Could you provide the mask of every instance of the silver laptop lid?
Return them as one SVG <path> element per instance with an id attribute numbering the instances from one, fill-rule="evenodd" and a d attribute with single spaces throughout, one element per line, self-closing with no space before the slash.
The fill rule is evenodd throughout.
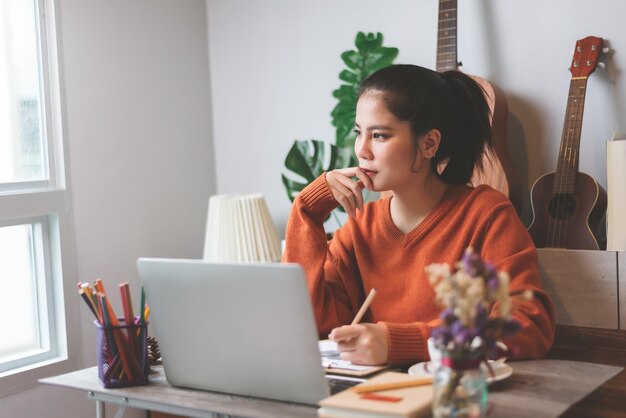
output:
<path id="1" fill-rule="evenodd" d="M 295 264 L 223 264 L 194 260 L 140 258 L 137 262 L 140 277 L 146 292 L 146 300 L 150 307 L 150 325 L 158 341 L 167 380 L 171 385 L 310 404 L 315 404 L 330 393 L 322 369 L 317 340 L 317 333 L 303 269 Z"/>

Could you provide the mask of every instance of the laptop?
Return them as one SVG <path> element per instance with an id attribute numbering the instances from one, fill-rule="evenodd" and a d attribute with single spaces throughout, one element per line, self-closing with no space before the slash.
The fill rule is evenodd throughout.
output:
<path id="1" fill-rule="evenodd" d="M 297 264 L 234 264 L 214 263 L 198 260 L 140 258 L 136 263 L 150 309 L 150 325 L 159 344 L 165 375 L 171 385 L 176 386 L 316 405 L 320 400 L 330 395 L 329 386 L 322 367 L 315 323 L 303 269 Z M 364 379 L 355 379 L 348 384 L 354 384 Z"/>

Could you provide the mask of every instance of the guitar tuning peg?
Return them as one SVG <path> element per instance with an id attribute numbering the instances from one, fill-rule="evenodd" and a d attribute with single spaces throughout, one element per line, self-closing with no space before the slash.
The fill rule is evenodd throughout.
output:
<path id="1" fill-rule="evenodd" d="M 598 62 L 597 65 L 599 67 L 602 69 L 605 69 L 606 65 L 604 62 Z"/>
<path id="2" fill-rule="evenodd" d="M 603 53 L 607 53 L 610 52 L 610 48 L 608 47 L 603 47 L 602 50 Z"/>

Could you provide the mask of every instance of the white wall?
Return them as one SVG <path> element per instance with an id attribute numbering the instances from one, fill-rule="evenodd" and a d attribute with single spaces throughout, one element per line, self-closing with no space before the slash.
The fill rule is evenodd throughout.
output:
<path id="1" fill-rule="evenodd" d="M 75 219 L 75 239 L 79 280 L 87 281 L 102 277 L 115 306 L 121 309 L 117 288 L 118 283 L 129 280 L 134 298 L 139 304 L 139 283 L 135 265 L 136 257 L 144 256 L 201 258 L 208 198 L 215 190 L 211 136 L 205 2 L 201 0 L 106 0 L 60 0 L 61 42 L 69 161 L 69 171 Z M 7 418 L 43 416 L 54 418 L 95 416 L 95 402 L 88 400 L 86 393 L 40 385 L 35 389 L 0 399 L 0 417 Z M 73 314 L 81 316 L 83 366 L 96 365 L 95 327 L 92 316 L 81 302 L 79 311 Z"/>
<path id="2" fill-rule="evenodd" d="M 354 36 L 359 31 L 384 33 L 385 45 L 400 48 L 396 63 L 411 63 L 434 68 L 435 62 L 438 1 L 434 0 L 341 0 L 274 0 L 256 1 L 234 0 L 207 0 L 212 93 L 218 192 L 264 192 L 279 230 L 283 234 L 290 205 L 280 179 L 285 157 L 294 140 L 314 138 L 335 142 L 329 115 L 336 103 L 330 92 L 340 85 L 338 74 L 344 67 L 339 57 L 341 52 L 354 48 Z M 599 70 L 589 78 L 582 135 L 580 170 L 588 173 L 606 187 L 605 144 L 615 130 L 626 130 L 626 84 L 619 76 L 626 64 L 626 28 L 621 17 L 626 15 L 626 3 L 618 0 L 528 0 L 524 1 L 460 0 L 458 15 L 459 57 L 467 73 L 483 76 L 499 85 L 508 96 L 509 112 L 507 141 L 526 195 L 522 219 L 528 224 L 530 220 L 528 190 L 537 177 L 555 169 L 570 79 L 569 67 L 576 40 L 592 35 L 608 39 L 615 52 L 607 72 Z"/>
<path id="3" fill-rule="evenodd" d="M 201 257 L 207 197 L 216 192 L 264 192 L 280 233 L 284 231 L 290 205 L 280 181 L 284 158 L 294 139 L 314 138 L 335 141 L 329 115 L 336 102 L 330 92 L 339 85 L 338 74 L 343 68 L 339 53 L 352 48 L 356 31 L 383 32 L 386 45 L 400 48 L 398 61 L 434 68 L 435 58 L 437 2 L 433 0 L 315 0 L 205 0 L 175 0 L 59 0 L 70 176 L 75 220 L 78 277 L 84 281 L 102 277 L 113 295 L 118 282 L 129 280 L 137 300 L 138 281 L 134 261 L 139 256 Z M 626 4 L 617 0 L 529 0 L 522 2 L 487 0 L 460 0 L 459 5 L 459 56 L 466 72 L 487 77 L 505 90 L 509 100 L 508 143 L 525 186 L 555 167 L 570 75 L 567 69 L 576 40 L 592 34 L 608 39 L 615 51 L 609 72 L 597 72 L 590 77 L 582 141 L 581 167 L 605 185 L 604 144 L 614 130 L 623 129 L 626 91 L 620 77 L 626 58 L 626 27 L 621 22 Z M 95 406 L 83 393 L 47 386 L 0 399 L 1 418 L 94 416 Z M 85 307 L 81 305 L 83 366 L 95 365 L 95 331 Z M 207 23 L 210 68 L 207 72 Z M 529 218 L 528 201 L 524 213 Z"/>

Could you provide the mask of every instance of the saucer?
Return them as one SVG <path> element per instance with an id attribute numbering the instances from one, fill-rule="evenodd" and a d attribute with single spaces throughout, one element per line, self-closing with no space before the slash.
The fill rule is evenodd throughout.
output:
<path id="1" fill-rule="evenodd" d="M 494 374 L 492 377 L 484 365 L 480 366 L 484 368 L 487 375 L 487 382 L 490 383 L 497 382 L 506 379 L 512 375 L 513 369 L 508 365 L 502 362 L 494 361 L 490 360 L 489 362 Z M 408 374 L 417 377 L 429 377 L 433 376 L 434 372 L 430 366 L 429 368 L 431 362 L 422 362 L 411 366 L 408 370 Z"/>

